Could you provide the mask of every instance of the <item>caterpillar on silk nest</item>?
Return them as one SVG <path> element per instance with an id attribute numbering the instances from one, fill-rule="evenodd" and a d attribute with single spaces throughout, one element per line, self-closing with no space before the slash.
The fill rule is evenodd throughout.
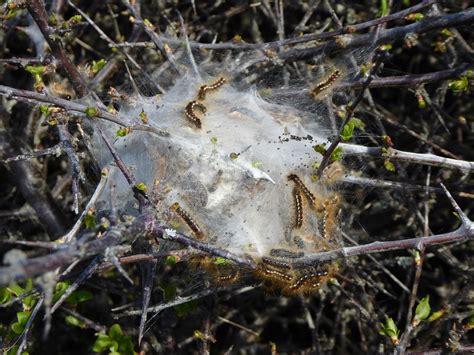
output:
<path id="1" fill-rule="evenodd" d="M 118 114 L 132 124 L 140 124 L 140 113 L 145 112 L 151 126 L 162 134 L 134 130 L 124 137 L 116 137 L 116 126 L 100 121 L 94 122 L 111 141 L 123 161 L 139 181 L 146 185 L 160 223 L 191 237 L 251 260 L 257 265 L 256 270 L 244 270 L 230 262 L 217 264 L 211 256 L 193 257 L 189 264 L 208 273 L 221 283 L 234 283 L 243 274 L 250 274 L 272 289 L 287 295 L 315 292 L 337 272 L 337 263 L 331 262 L 302 267 L 295 266 L 306 254 L 340 248 L 339 225 L 343 198 L 336 185 L 344 170 L 339 162 L 331 163 L 322 178 L 316 178 L 316 171 L 322 157 L 314 148 L 327 144 L 331 134 L 327 121 L 327 100 L 337 93 L 339 83 L 357 75 L 358 69 L 351 67 L 349 58 L 356 58 L 360 63 L 367 57 L 360 53 L 345 53 L 329 63 L 314 65 L 310 68 L 312 79 L 305 82 L 291 82 L 274 88 L 268 81 L 256 82 L 255 75 L 249 68 L 252 58 L 229 58 L 217 64 L 203 60 L 201 64 L 181 65 L 179 74 L 168 85 L 165 92 L 152 98 L 132 94 L 121 106 Z M 118 168 L 112 168 L 109 178 L 113 182 L 115 207 L 132 215 L 136 212 L 136 203 L 129 185 Z M 93 153 L 101 166 L 112 165 L 112 158 L 95 133 Z M 103 209 L 107 209 L 110 192 L 106 188 L 101 199 Z"/>

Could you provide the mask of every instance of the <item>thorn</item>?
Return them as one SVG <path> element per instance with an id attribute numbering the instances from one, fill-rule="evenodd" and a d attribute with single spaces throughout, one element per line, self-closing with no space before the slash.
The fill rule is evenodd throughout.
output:
<path id="1" fill-rule="evenodd" d="M 107 260 L 109 260 L 115 267 L 120 274 L 121 274 L 133 287 L 134 283 L 133 281 L 128 274 L 123 268 L 121 265 L 119 260 L 115 254 L 113 248 L 107 248 L 105 252 L 105 256 Z"/>
<path id="2" fill-rule="evenodd" d="M 448 190 L 443 183 L 439 183 L 445 192 L 449 201 L 454 209 L 458 214 L 461 220 L 463 227 L 473 228 L 473 224 L 471 220 L 468 217 L 462 210 L 458 204 L 454 199 Z"/>

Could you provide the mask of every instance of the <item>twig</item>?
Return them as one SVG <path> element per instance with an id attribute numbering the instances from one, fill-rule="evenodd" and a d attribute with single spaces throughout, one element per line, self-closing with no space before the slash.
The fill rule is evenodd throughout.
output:
<path id="1" fill-rule="evenodd" d="M 48 20 L 48 16 L 44 7 L 44 3 L 40 0 L 30 0 L 26 2 L 29 12 L 35 21 L 52 51 L 54 56 L 60 62 L 62 67 L 65 71 L 75 90 L 79 95 L 84 96 L 88 94 L 89 90 L 85 81 L 69 58 L 65 50 L 64 49 L 59 36 L 55 35 L 53 30 L 49 27 Z"/>
<path id="2" fill-rule="evenodd" d="M 74 225 L 67 234 L 58 239 L 57 243 L 70 243 L 80 228 L 85 217 L 89 211 L 93 206 L 102 192 L 108 180 L 108 169 L 104 168 L 101 174 L 101 178 L 93 194 L 90 198 L 82 213 L 76 221 Z"/>
<path id="3" fill-rule="evenodd" d="M 467 172 L 474 170 L 474 162 L 452 159 L 439 156 L 429 153 L 415 153 L 398 150 L 392 148 L 372 147 L 367 147 L 359 145 L 343 143 L 338 144 L 343 150 L 343 155 L 362 155 L 393 159 L 413 163 L 460 170 Z"/>
<path id="4" fill-rule="evenodd" d="M 217 291 L 214 289 L 207 289 L 191 295 L 182 297 L 178 297 L 175 299 L 165 303 L 155 306 L 149 307 L 145 310 L 140 309 L 136 310 L 127 311 L 121 314 L 117 314 L 112 316 L 116 319 L 123 317 L 130 316 L 140 315 L 144 312 L 149 313 L 155 313 L 151 319 L 150 317 L 150 322 L 155 317 L 162 311 L 171 307 L 173 307 L 181 304 L 190 302 L 194 300 L 202 298 L 215 293 Z"/>
<path id="5" fill-rule="evenodd" d="M 474 19 L 474 8 L 468 8 L 466 10 L 451 14 L 441 16 L 431 17 L 419 22 L 414 23 L 404 26 L 381 30 L 377 39 L 372 33 L 359 35 L 351 34 L 344 35 L 343 38 L 331 40 L 322 45 L 305 48 L 293 48 L 279 54 L 280 59 L 288 61 L 300 60 L 316 56 L 322 53 L 330 53 L 342 49 L 348 49 L 361 47 L 365 47 L 369 44 L 378 45 L 404 39 L 411 34 L 419 34 L 448 27 L 460 26 L 466 24 L 472 23 Z"/>
<path id="6" fill-rule="evenodd" d="M 44 301 L 44 297 L 41 297 L 37 302 L 32 311 L 25 326 L 23 333 L 21 336 L 21 342 L 17 350 L 17 355 L 21 355 L 26 345 L 27 339 L 33 322 Z"/>

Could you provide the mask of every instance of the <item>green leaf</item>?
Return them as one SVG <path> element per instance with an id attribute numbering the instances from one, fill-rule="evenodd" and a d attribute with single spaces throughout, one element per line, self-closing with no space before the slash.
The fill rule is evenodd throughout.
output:
<path id="1" fill-rule="evenodd" d="M 389 159 L 385 159 L 384 162 L 384 166 L 387 171 L 395 172 L 396 170 L 395 166 Z"/>
<path id="2" fill-rule="evenodd" d="M 85 227 L 85 228 L 90 229 L 94 229 L 96 225 L 96 220 L 94 215 L 92 214 L 87 213 L 84 218 L 83 223 Z"/>
<path id="3" fill-rule="evenodd" d="M 469 81 L 467 76 L 463 76 L 458 79 L 452 81 L 448 84 L 448 88 L 455 93 L 464 92 L 462 91 L 467 91 L 467 90 L 469 86 Z"/>
<path id="4" fill-rule="evenodd" d="M 8 302 L 12 297 L 12 293 L 6 287 L 2 287 L 1 289 L 0 287 L 0 304 L 2 304 Z"/>
<path id="5" fill-rule="evenodd" d="M 55 287 L 55 290 L 53 294 L 53 303 L 57 301 L 66 291 L 70 284 L 70 283 L 66 281 L 67 282 L 58 282 Z"/>
<path id="6" fill-rule="evenodd" d="M 381 0 L 380 10 L 381 14 L 381 16 L 387 16 L 388 14 L 388 4 L 387 0 Z"/>
<path id="7" fill-rule="evenodd" d="M 117 130 L 116 135 L 118 137 L 124 137 L 130 133 L 131 129 L 128 127 L 122 127 Z"/>
<path id="8" fill-rule="evenodd" d="M 97 338 L 93 346 L 92 351 L 97 353 L 102 351 L 108 347 L 110 343 L 110 341 L 109 336 L 102 332 L 97 335 Z"/>
<path id="9" fill-rule="evenodd" d="M 99 113 L 99 109 L 95 107 L 87 107 L 84 112 L 85 113 L 87 117 L 92 118 L 97 117 Z"/>
<path id="10" fill-rule="evenodd" d="M 380 323 L 380 325 L 382 329 L 380 333 L 380 334 L 388 336 L 391 338 L 398 338 L 399 332 L 400 332 L 392 318 L 390 318 L 390 317 L 386 319 L 385 323 Z"/>
<path id="11" fill-rule="evenodd" d="M 145 183 L 141 182 L 142 183 L 137 183 L 135 186 L 135 188 L 141 191 L 145 192 L 147 191 L 147 187 Z"/>
<path id="12" fill-rule="evenodd" d="M 227 259 L 226 259 L 222 257 L 216 257 L 214 261 L 214 264 L 219 265 L 228 265 L 232 263 L 232 262 Z"/>
<path id="13" fill-rule="evenodd" d="M 24 330 L 31 313 L 23 311 L 24 312 L 17 312 L 17 322 L 16 322 L 11 325 L 11 329 L 17 334 L 22 334 Z"/>
<path id="14" fill-rule="evenodd" d="M 174 265 L 179 261 L 177 257 L 172 255 L 168 255 L 170 256 L 166 256 L 165 260 L 165 264 L 170 265 Z"/>
<path id="15" fill-rule="evenodd" d="M 66 302 L 72 305 L 76 305 L 79 303 L 88 301 L 94 298 L 91 292 L 84 290 L 78 290 L 74 292 L 71 295 L 66 298 Z"/>
<path id="16" fill-rule="evenodd" d="M 212 139 L 210 140 L 212 144 L 216 145 L 218 141 L 217 137 L 214 136 L 210 138 Z"/>
<path id="17" fill-rule="evenodd" d="M 429 295 L 428 295 L 422 299 L 416 308 L 415 312 L 415 316 L 413 322 L 414 326 L 418 325 L 421 321 L 425 320 L 429 317 L 431 310 L 431 308 L 429 302 Z"/>
<path id="18" fill-rule="evenodd" d="M 322 155 L 324 155 L 326 152 L 326 147 L 325 149 L 326 144 L 321 144 L 313 146 L 313 149 L 318 153 Z"/>
<path id="19" fill-rule="evenodd" d="M 43 75 L 46 69 L 46 66 L 40 65 L 32 66 L 34 65 L 29 65 L 25 67 L 25 70 L 32 74 L 34 77 Z"/>
<path id="20" fill-rule="evenodd" d="M 339 161 L 342 159 L 343 153 L 343 149 L 341 147 L 337 147 L 333 152 L 331 155 L 330 161 L 332 162 Z"/>
<path id="21" fill-rule="evenodd" d="M 91 68 L 92 73 L 94 74 L 98 73 L 106 64 L 108 62 L 104 59 L 100 59 L 99 61 L 95 61 L 93 60 Z"/>
<path id="22" fill-rule="evenodd" d="M 341 132 L 340 137 L 345 141 L 347 141 L 352 138 L 354 129 L 354 125 L 349 121 L 343 128 Z"/>
<path id="23" fill-rule="evenodd" d="M 65 323 L 68 325 L 77 327 L 81 328 L 83 327 L 85 323 L 77 318 L 71 315 L 67 315 L 65 318 Z"/>
<path id="24" fill-rule="evenodd" d="M 429 318 L 428 317 L 428 322 L 432 322 L 439 319 L 440 318 L 444 315 L 445 312 L 442 308 L 441 310 L 433 312 Z"/>
<path id="25" fill-rule="evenodd" d="M 111 339 L 118 340 L 123 336 L 123 333 L 119 324 L 113 324 L 109 329 L 109 330 L 108 334 Z"/>

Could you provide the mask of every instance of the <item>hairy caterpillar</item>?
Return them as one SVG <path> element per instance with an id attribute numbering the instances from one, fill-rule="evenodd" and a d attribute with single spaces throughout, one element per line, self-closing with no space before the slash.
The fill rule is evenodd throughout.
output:
<path id="1" fill-rule="evenodd" d="M 195 124 L 197 128 L 201 128 L 201 119 L 196 115 L 195 111 L 196 107 L 198 109 L 204 114 L 207 112 L 207 108 L 203 104 L 198 102 L 199 101 L 192 101 L 187 104 L 187 105 L 185 109 L 185 114 L 188 119 L 193 123 Z"/>
<path id="2" fill-rule="evenodd" d="M 198 240 L 199 239 L 203 239 L 204 235 L 204 234 L 200 227 L 199 226 L 193 219 L 188 212 L 187 212 L 180 206 L 178 202 L 177 202 L 173 204 L 171 208 L 178 214 L 194 233 Z"/>
<path id="3" fill-rule="evenodd" d="M 330 74 L 328 78 L 321 82 L 316 85 L 311 91 L 311 95 L 315 98 L 322 92 L 325 91 L 334 84 L 337 79 L 341 77 L 342 73 L 340 70 L 336 69 Z"/>
<path id="4" fill-rule="evenodd" d="M 202 101 L 203 100 L 205 100 L 207 91 L 212 91 L 217 89 L 226 83 L 226 79 L 224 77 L 220 77 L 219 79 L 210 85 L 202 85 L 199 90 L 198 95 L 198 99 Z"/>

